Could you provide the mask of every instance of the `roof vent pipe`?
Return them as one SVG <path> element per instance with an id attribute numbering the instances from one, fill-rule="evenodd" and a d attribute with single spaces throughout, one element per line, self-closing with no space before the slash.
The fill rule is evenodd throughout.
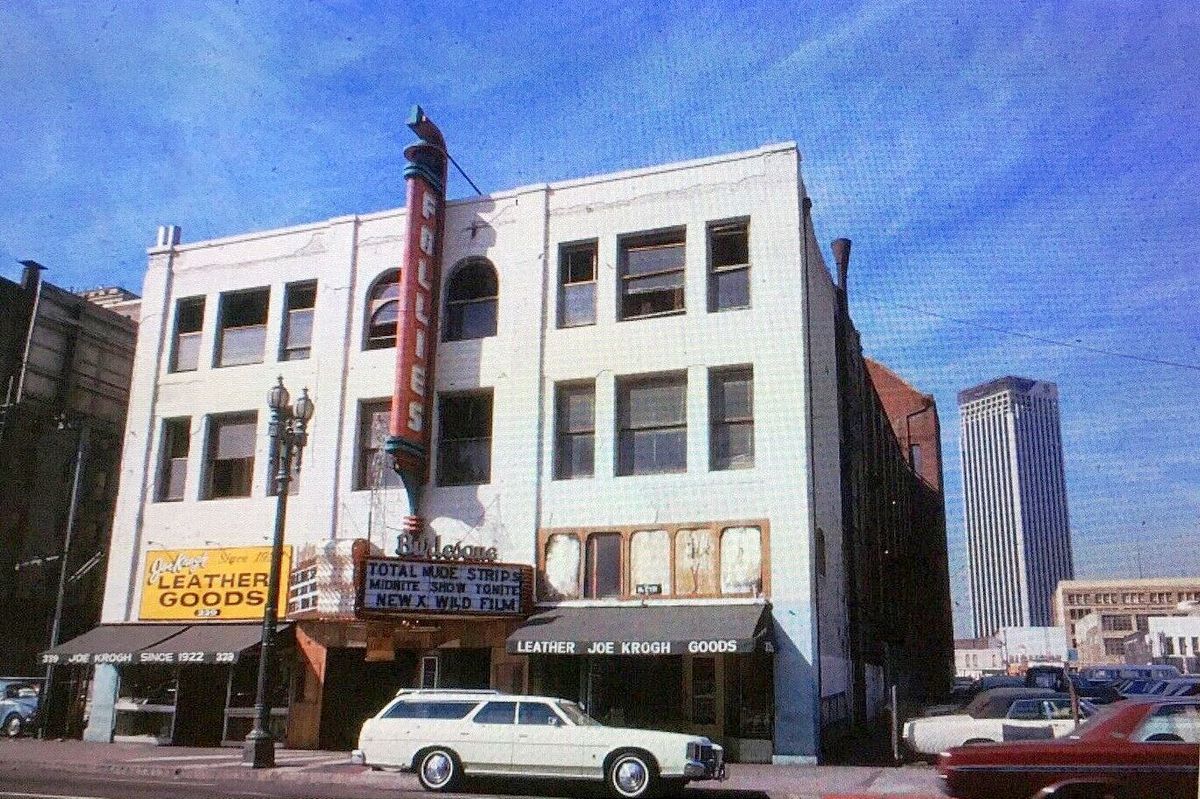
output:
<path id="1" fill-rule="evenodd" d="M 157 233 L 156 247 L 161 248 L 177 246 L 180 242 L 181 236 L 181 230 L 179 226 L 175 225 L 159 225 Z"/>
<path id="2" fill-rule="evenodd" d="M 848 274 L 851 245 L 851 240 L 844 238 L 840 238 L 833 241 L 831 245 L 838 272 L 838 284 L 843 292 L 847 292 L 848 282 Z"/>

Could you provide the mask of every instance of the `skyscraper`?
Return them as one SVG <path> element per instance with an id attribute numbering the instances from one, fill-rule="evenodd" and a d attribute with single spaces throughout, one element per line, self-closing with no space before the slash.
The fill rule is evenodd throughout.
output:
<path id="1" fill-rule="evenodd" d="M 1073 578 L 1057 387 L 1053 383 L 1010 376 L 999 378 L 959 393 L 964 511 L 976 637 L 988 636 L 1005 626 L 1044 626 L 1052 624 L 1051 599 L 1058 581 Z"/>

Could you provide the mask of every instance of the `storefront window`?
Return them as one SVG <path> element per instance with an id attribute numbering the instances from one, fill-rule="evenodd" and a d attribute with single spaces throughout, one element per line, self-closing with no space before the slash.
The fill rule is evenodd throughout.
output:
<path id="1" fill-rule="evenodd" d="M 630 566 L 630 581 L 634 594 L 644 585 L 643 591 L 650 594 L 670 592 L 670 543 L 668 533 L 664 530 L 645 530 L 635 532 L 631 539 Z"/>
<path id="2" fill-rule="evenodd" d="M 691 667 L 692 723 L 699 725 L 710 725 L 716 723 L 716 662 L 714 658 L 708 657 L 696 657 L 691 660 Z"/>
<path id="3" fill-rule="evenodd" d="M 621 596 L 621 535 L 617 533 L 594 533 L 588 537 L 587 554 L 585 566 L 584 594 L 586 598 L 607 598 Z"/>
<path id="4" fill-rule="evenodd" d="M 761 571 L 762 565 L 761 531 L 756 527 L 732 527 L 723 529 L 721 537 L 721 593 L 726 594 L 760 594 L 762 589 Z"/>
<path id="5" fill-rule="evenodd" d="M 542 599 L 552 600 L 561 599 L 576 599 L 580 597 L 579 575 L 581 551 L 581 543 L 577 536 L 570 534 L 554 534 L 547 539 L 544 561 Z"/>
<path id="6" fill-rule="evenodd" d="M 675 594 L 680 595 L 714 595 L 717 591 L 715 576 L 716 550 L 713 530 L 705 529 L 679 530 L 675 537 Z"/>
<path id="7" fill-rule="evenodd" d="M 175 666 L 141 665 L 129 665 L 121 668 L 114 734 L 117 739 L 150 739 L 164 743 L 171 741 L 173 728 L 177 690 L 177 677 Z"/>

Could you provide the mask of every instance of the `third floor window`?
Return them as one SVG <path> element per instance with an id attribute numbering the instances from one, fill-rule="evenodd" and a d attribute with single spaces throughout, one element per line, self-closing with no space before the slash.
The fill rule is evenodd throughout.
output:
<path id="1" fill-rule="evenodd" d="M 620 243 L 621 289 L 620 318 L 624 320 L 681 313 L 685 308 L 684 296 L 685 276 L 685 230 L 679 228 L 664 232 L 623 238 Z"/>
<path id="2" fill-rule="evenodd" d="M 205 302 L 205 297 L 194 297 L 179 300 L 176 305 L 175 332 L 171 357 L 170 372 L 194 371 L 198 368 Z"/>
<path id="3" fill-rule="evenodd" d="M 285 291 L 285 311 L 279 360 L 297 360 L 306 359 L 310 356 L 317 285 L 315 281 L 289 284 Z"/>
<path id="4" fill-rule="evenodd" d="M 222 294 L 220 301 L 219 330 L 215 365 L 220 367 L 259 363 L 263 361 L 269 298 L 269 288 L 263 288 Z"/>
<path id="5" fill-rule="evenodd" d="M 595 241 L 561 246 L 559 256 L 560 291 L 559 296 L 559 327 L 570 327 L 595 324 L 596 318 L 596 279 L 597 245 Z"/>

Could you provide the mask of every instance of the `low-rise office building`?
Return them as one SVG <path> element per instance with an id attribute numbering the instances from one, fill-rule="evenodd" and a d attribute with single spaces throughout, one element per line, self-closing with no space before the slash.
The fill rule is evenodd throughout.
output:
<path id="1" fill-rule="evenodd" d="M 1123 654 L 1123 648 L 1117 642 L 1132 632 L 1147 633 L 1149 617 L 1178 614 L 1180 603 L 1200 601 L 1200 578 L 1139 578 L 1133 579 L 1061 581 L 1057 586 L 1052 601 L 1054 624 L 1065 628 L 1072 646 L 1084 646 L 1078 627 L 1078 622 L 1093 611 L 1101 615 L 1102 638 L 1114 640 L 1113 644 L 1100 644 L 1101 649 L 1106 646 L 1114 657 Z"/>
<path id="2" fill-rule="evenodd" d="M 439 303 L 414 312 L 437 343 L 431 389 L 432 467 L 415 509 L 385 454 L 396 371 L 396 340 L 408 317 L 397 301 L 408 209 L 343 217 L 311 225 L 186 244 L 168 227 L 150 251 L 103 626 L 50 655 L 96 668 L 89 738 L 238 744 L 249 727 L 267 542 L 274 518 L 264 397 L 279 374 L 294 393 L 305 386 L 316 406 L 301 473 L 288 500 L 285 656 L 274 679 L 277 730 L 295 747 L 348 748 L 363 720 L 400 687 L 491 687 L 579 698 L 601 720 L 707 733 L 743 760 L 812 761 L 820 754 L 823 727 L 855 719 L 846 699 L 866 671 L 878 687 L 898 678 L 881 663 L 856 664 L 849 644 L 838 381 L 835 355 L 839 298 L 813 234 L 796 146 L 786 144 L 715 158 L 517 189 L 446 204 Z M 925 563 L 892 560 L 863 579 L 888 581 Z M 900 449 L 882 415 L 873 432 Z M 880 528 L 867 508 L 863 540 Z M 414 513 L 428 522 L 424 533 L 406 527 Z"/>

